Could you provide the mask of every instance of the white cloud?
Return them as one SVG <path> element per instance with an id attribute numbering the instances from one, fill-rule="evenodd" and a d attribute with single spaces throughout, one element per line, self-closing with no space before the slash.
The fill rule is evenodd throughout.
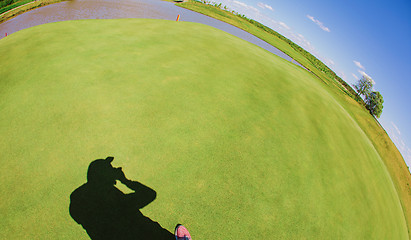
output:
<path id="1" fill-rule="evenodd" d="M 248 7 L 248 5 L 242 2 L 241 2 L 234 0 L 233 3 L 244 7 Z"/>
<path id="2" fill-rule="evenodd" d="M 311 15 L 306 15 L 308 18 L 314 22 L 315 22 L 315 21 L 314 17 L 310 16 Z"/>
<path id="3" fill-rule="evenodd" d="M 356 66 L 364 70 L 366 69 L 361 65 L 361 63 L 360 62 L 353 60 L 355 61 L 353 61 Z"/>
<path id="4" fill-rule="evenodd" d="M 408 147 L 404 141 L 401 135 L 401 133 L 397 126 L 392 122 L 391 121 L 392 127 L 387 127 L 387 131 L 390 137 L 396 146 L 403 157 L 407 165 L 407 166 L 411 166 L 411 148 Z"/>
<path id="5" fill-rule="evenodd" d="M 397 126 L 392 122 L 391 123 L 398 134 L 401 135 L 401 133 Z"/>
<path id="6" fill-rule="evenodd" d="M 356 80 L 359 80 L 358 76 L 356 76 L 353 72 L 352 75 Z"/>
<path id="7" fill-rule="evenodd" d="M 311 42 L 310 42 L 301 34 L 290 31 L 290 39 L 295 42 L 302 47 L 311 53 L 314 54 L 314 52 L 316 52 L 314 47 L 312 46 Z"/>
<path id="8" fill-rule="evenodd" d="M 324 26 L 323 23 L 316 19 L 312 16 L 308 15 L 306 15 L 308 19 L 309 19 L 315 23 L 323 30 L 327 32 L 330 32 L 330 29 Z"/>
<path id="9" fill-rule="evenodd" d="M 372 76 L 371 78 L 368 74 L 361 70 L 358 70 L 358 71 L 361 75 L 366 77 L 369 78 L 374 85 L 376 84 L 374 80 L 373 81 Z"/>
<path id="10" fill-rule="evenodd" d="M 273 8 L 271 6 L 261 2 L 260 1 L 257 5 L 261 8 L 264 9 L 268 9 L 272 11 L 273 11 Z"/>
<path id="11" fill-rule="evenodd" d="M 323 56 L 321 55 L 320 54 L 317 58 L 327 65 L 328 67 L 333 66 L 335 66 L 335 62 L 331 59 Z"/>
<path id="12" fill-rule="evenodd" d="M 219 0 L 220 1 L 217 1 L 223 3 L 221 4 L 227 6 L 230 11 L 235 11 L 241 14 L 244 14 L 248 18 L 253 19 L 277 31 L 281 32 L 281 34 L 285 35 L 289 32 L 291 28 L 284 23 L 280 23 L 264 13 L 264 11 L 262 11 L 260 7 L 263 6 L 257 7 L 257 8 L 253 6 L 248 2 L 244 0 Z M 266 8 L 270 5 L 265 4 L 268 6 L 263 5 Z"/>
<path id="13" fill-rule="evenodd" d="M 249 18 L 253 19 L 269 27 L 278 32 L 284 36 L 288 38 L 315 56 L 319 55 L 313 45 L 301 34 L 296 33 L 292 28 L 282 21 L 278 21 L 269 16 L 268 16 L 261 11 L 245 3 L 246 1 L 243 2 L 238 0 L 219 0 L 222 4 L 233 10 L 245 15 Z"/>
<path id="14" fill-rule="evenodd" d="M 288 30 L 290 30 L 290 27 L 288 26 L 283 22 L 278 22 L 279 25 Z"/>
<path id="15" fill-rule="evenodd" d="M 251 10 L 255 12 L 259 13 L 259 10 L 256 8 L 252 6 L 246 4 L 246 3 L 235 0 L 233 2 L 233 4 L 234 4 L 239 6 L 247 10 Z"/>

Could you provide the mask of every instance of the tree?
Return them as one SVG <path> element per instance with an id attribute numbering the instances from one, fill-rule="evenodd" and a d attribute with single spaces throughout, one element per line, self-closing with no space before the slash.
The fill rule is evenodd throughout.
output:
<path id="1" fill-rule="evenodd" d="M 373 87 L 373 81 L 370 77 L 363 75 L 361 79 L 354 85 L 354 87 L 358 93 L 359 95 L 363 95 L 366 99 L 369 94 L 370 94 Z"/>
<path id="2" fill-rule="evenodd" d="M 367 96 L 365 101 L 366 103 L 366 107 L 372 115 L 373 115 L 378 118 L 379 118 L 382 112 L 383 107 L 383 103 L 384 101 L 382 95 L 381 96 L 380 92 L 376 92 L 374 91 Z"/>

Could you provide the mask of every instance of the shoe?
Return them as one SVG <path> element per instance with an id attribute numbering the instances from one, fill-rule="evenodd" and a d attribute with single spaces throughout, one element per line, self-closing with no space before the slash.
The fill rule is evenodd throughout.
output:
<path id="1" fill-rule="evenodd" d="M 187 229 L 182 225 L 181 224 L 177 224 L 177 226 L 175 228 L 175 236 L 176 240 L 192 240 L 191 236 Z"/>

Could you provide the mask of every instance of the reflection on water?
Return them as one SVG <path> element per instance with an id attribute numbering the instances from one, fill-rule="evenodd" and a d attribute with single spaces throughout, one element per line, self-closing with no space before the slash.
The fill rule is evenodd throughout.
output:
<path id="1" fill-rule="evenodd" d="M 276 48 L 256 37 L 238 28 L 231 25 L 201 14 L 182 8 L 176 6 L 172 3 L 159 0 L 72 0 L 46 6 L 29 11 L 0 24 L 0 40 L 7 33 L 8 35 L 23 29 L 47 23 L 71 20 L 84 19 L 105 19 L 128 18 L 147 18 L 158 19 L 175 20 L 178 14 L 181 16 L 179 21 L 186 21 L 202 23 L 219 29 L 229 33 L 261 47 L 291 62 L 291 58 Z"/>

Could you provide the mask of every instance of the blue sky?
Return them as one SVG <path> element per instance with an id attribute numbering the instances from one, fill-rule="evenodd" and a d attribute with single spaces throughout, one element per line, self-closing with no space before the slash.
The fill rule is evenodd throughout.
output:
<path id="1" fill-rule="evenodd" d="M 268 26 L 289 38 L 323 61 L 343 79 L 352 85 L 364 74 L 370 76 L 375 82 L 374 89 L 382 93 L 384 100 L 384 107 L 383 112 L 379 120 L 403 156 L 408 166 L 411 166 L 411 106 L 411 62 L 409 58 L 411 54 L 411 1 L 407 0 L 377 1 L 363 0 L 328 1 L 320 0 L 306 1 L 302 0 L 216 0 L 215 1 L 264 24 Z"/>

